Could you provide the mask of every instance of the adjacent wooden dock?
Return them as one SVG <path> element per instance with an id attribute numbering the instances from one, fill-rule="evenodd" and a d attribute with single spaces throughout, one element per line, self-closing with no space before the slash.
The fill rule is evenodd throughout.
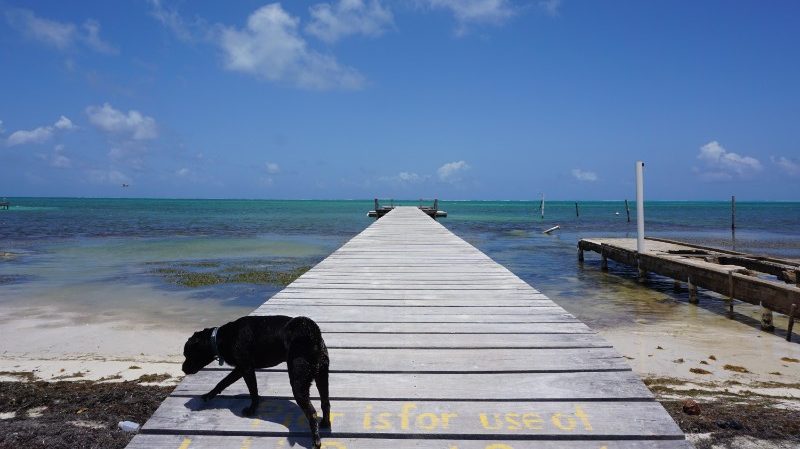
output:
<path id="1" fill-rule="evenodd" d="M 772 312 L 776 311 L 789 316 L 787 340 L 791 340 L 792 329 L 795 317 L 800 311 L 800 261 L 753 255 L 662 239 L 646 239 L 646 252 L 639 254 L 636 249 L 636 239 L 626 238 L 604 238 L 600 239 L 581 239 L 578 244 L 579 260 L 584 261 L 583 251 L 592 251 L 601 255 L 601 267 L 607 270 L 607 259 L 638 268 L 640 277 L 644 277 L 649 272 L 668 277 L 687 284 L 690 302 L 697 303 L 697 287 L 703 288 L 724 295 L 733 313 L 733 299 L 762 306 L 762 329 L 769 331 L 774 330 Z"/>
<path id="2" fill-rule="evenodd" d="M 691 448 L 679 428 L 615 350 L 588 327 L 507 270 L 414 207 L 396 207 L 252 313 L 260 315 L 279 314 L 312 316 L 320 325 L 331 354 L 330 384 L 334 429 L 323 436 L 323 449 L 439 448 L 444 449 L 543 449 L 566 448 L 591 449 L 660 449 Z M 240 410 L 249 403 L 245 384 L 241 380 L 204 407 L 198 399 L 229 371 L 212 366 L 182 381 L 130 444 L 128 448 L 309 448 L 308 425 L 293 399 L 284 365 L 257 373 L 263 403 L 255 419 L 241 417 Z"/>

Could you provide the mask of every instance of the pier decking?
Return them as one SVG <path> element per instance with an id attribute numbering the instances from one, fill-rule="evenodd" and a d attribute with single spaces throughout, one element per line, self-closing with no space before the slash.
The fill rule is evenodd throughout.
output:
<path id="1" fill-rule="evenodd" d="M 257 314 L 307 315 L 320 323 L 331 357 L 330 385 L 333 422 L 332 432 L 322 434 L 323 449 L 431 448 L 460 449 L 576 448 L 580 449 L 647 448 L 661 449 L 690 448 L 679 428 L 616 351 L 588 327 L 507 270 L 414 207 L 397 207 L 253 312 Z M 309 448 L 308 427 L 292 396 L 284 364 L 257 373 L 262 402 L 256 418 L 243 418 L 239 411 L 249 403 L 245 384 L 239 380 L 210 403 L 202 405 L 197 396 L 209 391 L 229 370 L 212 366 L 182 381 L 133 440 L 128 448 Z M 316 388 L 311 387 L 315 405 L 319 411 Z"/>
<path id="2" fill-rule="evenodd" d="M 732 313 L 734 299 L 762 306 L 762 328 L 769 331 L 773 330 L 772 310 L 789 316 L 787 340 L 791 340 L 794 319 L 800 311 L 800 262 L 763 256 L 758 256 L 661 239 L 647 238 L 645 252 L 638 254 L 636 250 L 636 239 L 626 238 L 606 238 L 602 239 L 581 239 L 578 244 L 579 258 L 582 262 L 584 251 L 592 251 L 601 255 L 601 268 L 607 269 L 607 259 L 638 268 L 641 277 L 648 272 L 672 278 L 677 282 L 687 282 L 690 302 L 697 303 L 697 287 L 704 288 L 724 295 Z"/>

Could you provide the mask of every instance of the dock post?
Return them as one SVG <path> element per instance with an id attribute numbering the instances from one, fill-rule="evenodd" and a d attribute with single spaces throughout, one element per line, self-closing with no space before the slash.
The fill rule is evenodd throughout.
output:
<path id="1" fill-rule="evenodd" d="M 675 279 L 673 283 L 673 289 L 675 292 L 679 292 L 681 289 L 681 281 L 677 279 Z"/>
<path id="2" fill-rule="evenodd" d="M 773 311 L 768 307 L 764 305 L 763 301 L 760 303 L 761 307 L 761 330 L 765 331 L 770 332 L 774 331 L 773 316 Z"/>
<path id="3" fill-rule="evenodd" d="M 795 283 L 797 287 L 800 287 L 800 269 L 796 269 L 795 272 Z"/>
<path id="4" fill-rule="evenodd" d="M 644 162 L 640 161 L 636 161 L 636 190 L 637 224 L 637 252 L 641 254 L 646 251 L 645 243 L 644 216 L 644 208 L 643 173 Z"/>
<path id="5" fill-rule="evenodd" d="M 786 340 L 791 343 L 792 331 L 793 333 L 794 320 L 797 309 L 797 304 L 792 304 L 790 311 L 787 332 Z"/>
<path id="6" fill-rule="evenodd" d="M 601 247 L 601 270 L 604 271 L 608 271 L 608 262 L 607 257 L 605 253 L 605 246 Z"/>
<path id="7" fill-rule="evenodd" d="M 699 301 L 697 297 L 697 289 L 696 285 L 693 284 L 692 279 L 693 278 L 689 277 L 687 279 L 687 286 L 689 293 L 689 302 L 693 304 L 697 304 L 700 302 Z"/>
<path id="8" fill-rule="evenodd" d="M 733 271 L 728 271 L 729 285 L 729 292 L 727 300 L 729 307 L 729 318 L 731 319 L 733 318 L 734 308 L 733 304 L 734 296 L 734 282 Z"/>
<path id="9" fill-rule="evenodd" d="M 578 250 L 578 261 L 581 263 L 585 262 L 584 261 L 584 251 L 583 249 L 579 247 Z"/>

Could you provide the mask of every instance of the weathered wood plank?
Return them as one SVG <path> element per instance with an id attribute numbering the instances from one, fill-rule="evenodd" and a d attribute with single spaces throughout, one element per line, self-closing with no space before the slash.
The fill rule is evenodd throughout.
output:
<path id="1" fill-rule="evenodd" d="M 508 308 L 515 309 L 521 307 L 546 307 L 555 305 L 553 301 L 542 299 L 532 300 L 528 299 L 514 300 L 495 300 L 488 304 L 486 300 L 474 299 L 424 300 L 393 299 L 389 298 L 381 299 L 362 299 L 354 298 L 350 299 L 336 298 L 293 298 L 281 295 L 270 298 L 268 302 L 275 304 L 305 306 L 315 306 L 322 305 L 352 307 L 371 306 L 398 307 L 421 307 L 442 308 L 469 307 L 482 308 L 488 306 L 495 308 Z"/>
<path id="2" fill-rule="evenodd" d="M 326 305 L 315 305 L 311 306 L 293 305 L 288 302 L 274 301 L 268 301 L 256 310 L 283 314 L 294 313 L 300 315 L 311 315 L 321 317 L 360 317 L 365 319 L 375 317 L 383 318 L 388 316 L 395 317 L 425 315 L 478 315 L 495 316 L 504 315 L 527 316 L 542 316 L 561 315 L 565 313 L 563 309 L 555 305 L 551 305 L 536 307 L 461 307 L 457 306 L 449 307 L 408 307 L 404 308 L 388 307 L 384 305 L 361 305 L 353 307 L 346 307 Z"/>
<path id="3" fill-rule="evenodd" d="M 486 440 L 438 439 L 390 439 L 368 438 L 344 438 L 334 435 L 330 436 L 323 434 L 323 449 L 546 449 L 603 449 L 693 449 L 692 445 L 686 441 L 666 440 L 615 440 L 569 441 L 567 446 L 563 440 L 551 441 L 498 439 Z M 310 440 L 304 436 L 290 437 L 272 436 L 268 437 L 250 436 L 218 436 L 196 435 L 189 432 L 184 435 L 154 435 L 140 434 L 135 436 L 128 447 L 130 449 L 291 449 L 303 449 L 312 447 Z"/>
<path id="4" fill-rule="evenodd" d="M 392 401 L 340 401 L 332 403 L 332 435 L 379 438 L 392 435 L 401 438 L 451 435 L 457 438 L 543 438 L 547 439 L 591 437 L 595 438 L 666 437 L 679 438 L 683 435 L 658 402 L 504 402 Z M 239 434 L 307 435 L 308 424 L 300 409 L 293 400 L 264 398 L 254 418 L 242 417 L 241 410 L 249 404 L 249 399 L 219 397 L 205 404 L 199 398 L 169 397 L 161 406 L 158 413 L 144 427 L 145 432 L 154 432 L 171 429 L 180 432 L 197 432 Z M 315 401 L 315 408 L 319 409 L 319 403 Z"/>
<path id="5" fill-rule="evenodd" d="M 574 348 L 540 349 L 518 348 L 489 349 L 473 348 L 454 348 L 450 349 L 418 347 L 410 349 L 400 348 L 391 349 L 383 348 L 377 350 L 373 348 L 347 349 L 332 347 L 329 351 L 331 361 L 330 372 L 433 373 L 549 372 L 586 371 L 623 371 L 631 369 L 613 348 Z M 286 363 L 260 371 L 286 372 Z M 209 369 L 222 369 L 211 366 Z"/>
<path id="6" fill-rule="evenodd" d="M 512 334 L 504 333 L 490 334 L 484 333 L 472 334 L 440 333 L 431 334 L 413 333 L 400 334 L 396 333 L 353 333 L 355 329 L 335 323 L 326 326 L 338 326 L 350 332 L 336 332 L 326 331 L 323 324 L 324 339 L 328 348 L 454 348 L 527 348 L 531 349 L 558 348 L 581 348 L 612 347 L 609 343 L 599 338 L 582 323 L 580 328 L 567 329 L 568 324 L 560 324 L 557 329 L 552 329 L 553 324 L 542 324 L 540 330 L 546 333 Z"/>
<path id="7" fill-rule="evenodd" d="M 612 372 L 464 374 L 441 374 L 331 373 L 330 378 L 331 399 L 366 399 L 379 398 L 385 400 L 469 400 L 501 400 L 532 401 L 554 399 L 562 400 L 625 399 L 636 400 L 651 399 L 652 395 L 633 372 Z M 186 378 L 175 388 L 173 395 L 198 395 L 206 393 L 224 377 L 226 371 L 214 371 L 205 370 Z M 258 372 L 257 377 L 261 395 L 291 398 L 292 393 L 285 373 L 273 372 Z M 226 396 L 247 394 L 247 389 L 243 381 L 237 381 L 225 391 Z M 311 393 L 315 398 L 316 390 Z"/>

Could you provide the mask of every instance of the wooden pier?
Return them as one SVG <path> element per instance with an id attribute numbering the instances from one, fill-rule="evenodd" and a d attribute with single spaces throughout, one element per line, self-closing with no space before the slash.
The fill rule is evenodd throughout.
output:
<path id="1" fill-rule="evenodd" d="M 10 207 L 10 202 L 3 200 L 1 201 L 0 202 L 0 210 L 8 210 Z"/>
<path id="2" fill-rule="evenodd" d="M 435 448 L 440 449 L 543 449 L 566 448 L 591 449 L 691 449 L 680 429 L 616 351 L 588 327 L 507 270 L 414 207 L 396 207 L 252 313 L 257 315 L 280 314 L 309 316 L 319 322 L 331 356 L 330 386 L 333 422 L 332 432 L 322 434 L 323 449 Z M 285 365 L 257 372 L 262 402 L 256 418 L 244 418 L 239 411 L 249 403 L 246 386 L 241 380 L 204 406 L 197 397 L 211 389 L 230 370 L 211 366 L 182 381 L 127 447 L 136 449 L 153 448 L 187 449 L 210 448 L 310 448 L 305 417 L 293 400 Z M 316 390 L 312 386 L 315 407 L 320 410 Z"/>
<path id="3" fill-rule="evenodd" d="M 578 259 L 583 262 L 585 251 L 592 251 L 601 255 L 601 268 L 606 270 L 608 259 L 637 268 L 641 279 L 649 272 L 675 279 L 678 288 L 680 282 L 686 282 L 690 302 L 697 304 L 697 287 L 703 288 L 724 295 L 732 314 L 734 299 L 762 306 L 761 327 L 768 331 L 774 330 L 772 311 L 789 315 L 787 340 L 791 340 L 792 330 L 795 317 L 800 310 L 800 262 L 791 260 L 752 255 L 662 239 L 647 238 L 646 251 L 640 255 L 636 249 L 636 239 L 626 238 L 606 238 L 601 239 L 581 239 L 578 244 Z"/>
<path id="4" fill-rule="evenodd" d="M 447 211 L 439 210 L 438 205 L 438 199 L 434 199 L 432 206 L 424 206 L 421 204 L 423 200 L 420 200 L 420 205 L 418 208 L 430 217 L 434 219 L 447 217 Z M 377 197 L 374 201 L 374 209 L 367 212 L 368 217 L 381 218 L 395 208 L 395 207 L 392 201 L 389 206 L 381 206 Z"/>

